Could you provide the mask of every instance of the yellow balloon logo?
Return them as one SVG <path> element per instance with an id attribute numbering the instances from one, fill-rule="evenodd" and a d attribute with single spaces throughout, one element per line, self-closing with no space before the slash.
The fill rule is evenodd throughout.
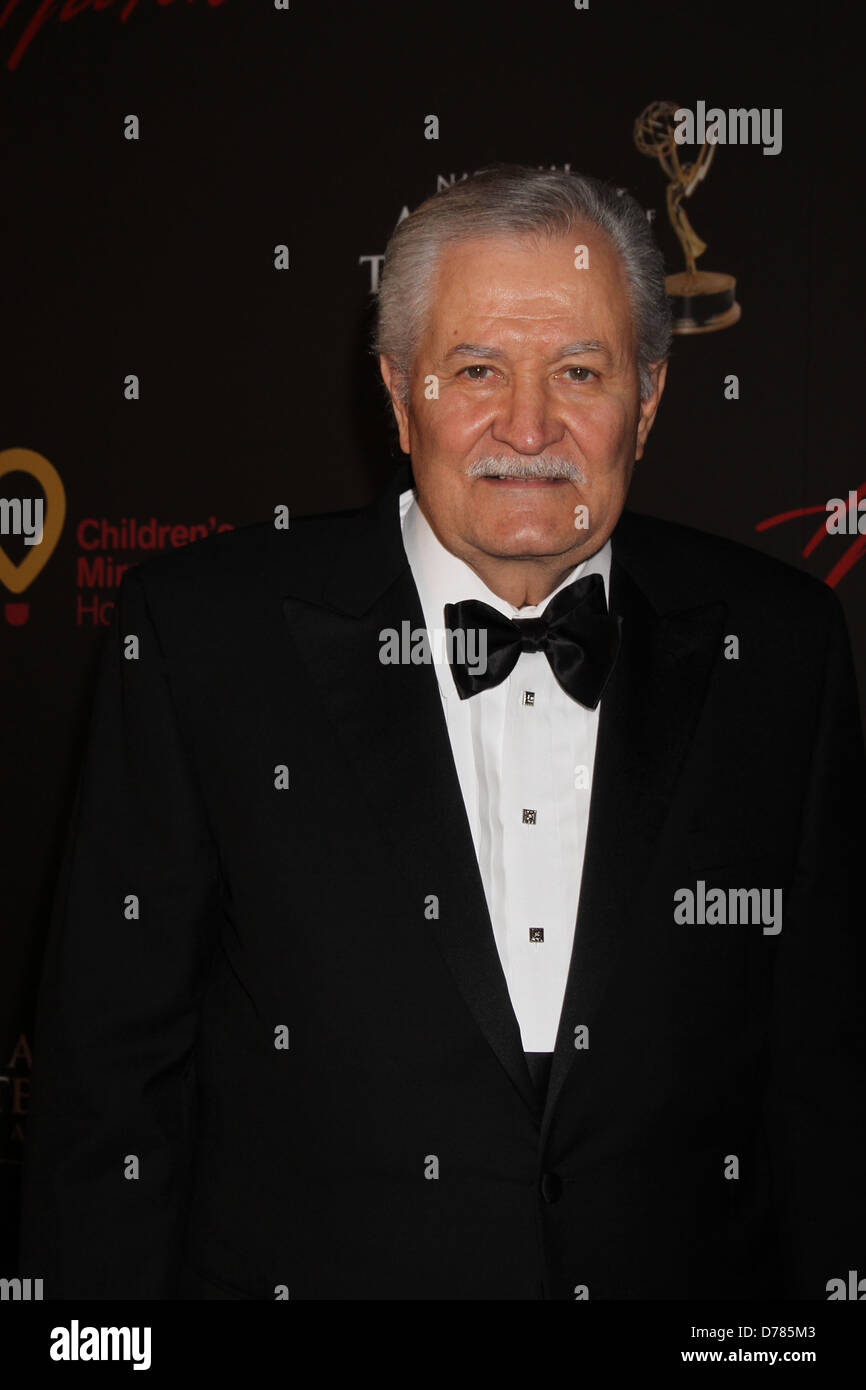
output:
<path id="1" fill-rule="evenodd" d="M 40 541 L 29 548 L 29 552 L 20 564 L 13 564 L 0 545 L 0 580 L 12 594 L 22 594 L 41 571 L 55 549 L 63 527 L 66 509 L 65 491 L 59 474 L 48 460 L 34 451 L 22 448 L 12 448 L 0 452 L 0 478 L 9 473 L 20 472 L 29 474 L 40 484 L 45 496 L 46 515 Z M 16 627 L 26 622 L 29 615 L 29 605 L 25 603 L 7 603 L 4 610 L 7 622 Z"/>

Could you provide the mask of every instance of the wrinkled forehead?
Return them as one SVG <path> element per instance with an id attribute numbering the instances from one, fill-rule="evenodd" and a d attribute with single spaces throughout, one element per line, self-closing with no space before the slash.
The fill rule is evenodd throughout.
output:
<path id="1" fill-rule="evenodd" d="M 553 342 L 605 338 L 619 354 L 628 353 L 633 345 L 633 328 L 627 282 L 620 256 L 605 233 L 592 224 L 580 224 L 568 236 L 544 237 L 534 236 L 480 237 L 447 243 L 440 252 L 432 275 L 425 336 L 431 349 L 444 351 L 457 340 L 476 339 L 479 333 L 497 336 L 497 346 L 520 345 L 548 350 Z"/>

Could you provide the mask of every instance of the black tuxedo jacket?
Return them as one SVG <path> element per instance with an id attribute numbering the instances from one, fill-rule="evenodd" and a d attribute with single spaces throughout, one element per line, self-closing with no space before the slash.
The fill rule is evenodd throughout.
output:
<path id="1" fill-rule="evenodd" d="M 405 464 L 375 504 L 350 513 L 244 528 L 148 561 L 124 576 L 107 645 L 45 961 L 35 1035 L 33 1104 L 25 1165 L 22 1273 L 43 1278 L 46 1298 L 559 1299 L 827 1298 L 827 1281 L 866 1271 L 864 992 L 862 890 L 864 755 L 848 641 L 839 602 L 825 585 L 753 551 L 692 530 L 625 513 L 612 538 L 611 609 L 622 617 L 622 649 L 601 705 L 587 848 L 569 976 L 546 1100 L 534 1092 L 495 944 L 432 666 L 380 664 L 380 631 L 424 621 L 400 534 L 397 498 L 412 476 Z M 677 923 L 674 894 L 711 887 L 783 889 L 782 930 L 772 935 L 759 923 Z"/>

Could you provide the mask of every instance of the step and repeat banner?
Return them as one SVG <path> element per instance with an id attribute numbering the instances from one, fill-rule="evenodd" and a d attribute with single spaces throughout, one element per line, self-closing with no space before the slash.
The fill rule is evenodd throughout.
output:
<path id="1" fill-rule="evenodd" d="M 806 570 L 836 589 L 847 613 L 862 691 L 866 691 L 866 465 L 862 462 L 859 171 L 859 86 L 850 41 L 829 7 L 628 3 L 623 0 L 330 4 L 307 0 L 0 0 L 0 109 L 2 113 L 2 369 L 0 373 L 0 651 L 2 655 L 3 864 L 0 974 L 0 1275 L 16 1269 L 16 1213 L 30 1089 L 33 1008 L 47 923 L 82 752 L 97 656 L 123 572 L 148 557 L 290 509 L 291 516 L 361 506 L 376 494 L 401 458 L 369 342 L 384 247 L 396 224 L 429 195 L 499 160 L 593 174 L 630 191 L 646 211 L 665 255 L 678 322 L 664 399 L 629 499 L 631 508 L 732 538 Z"/>

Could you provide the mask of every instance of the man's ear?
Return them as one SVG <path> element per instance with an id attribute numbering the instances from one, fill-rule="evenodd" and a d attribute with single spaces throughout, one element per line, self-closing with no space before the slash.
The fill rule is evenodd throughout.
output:
<path id="1" fill-rule="evenodd" d="M 379 361 L 381 374 L 386 388 L 390 397 L 398 429 L 401 450 L 406 454 L 410 454 L 410 437 L 408 404 L 401 399 L 400 390 L 404 380 L 384 354 L 380 354 Z"/>
<path id="2" fill-rule="evenodd" d="M 646 400 L 640 403 L 640 415 L 637 431 L 635 460 L 642 458 L 647 438 L 652 427 L 665 385 L 667 370 L 667 360 L 663 362 L 649 365 L 652 379 L 652 391 Z"/>

